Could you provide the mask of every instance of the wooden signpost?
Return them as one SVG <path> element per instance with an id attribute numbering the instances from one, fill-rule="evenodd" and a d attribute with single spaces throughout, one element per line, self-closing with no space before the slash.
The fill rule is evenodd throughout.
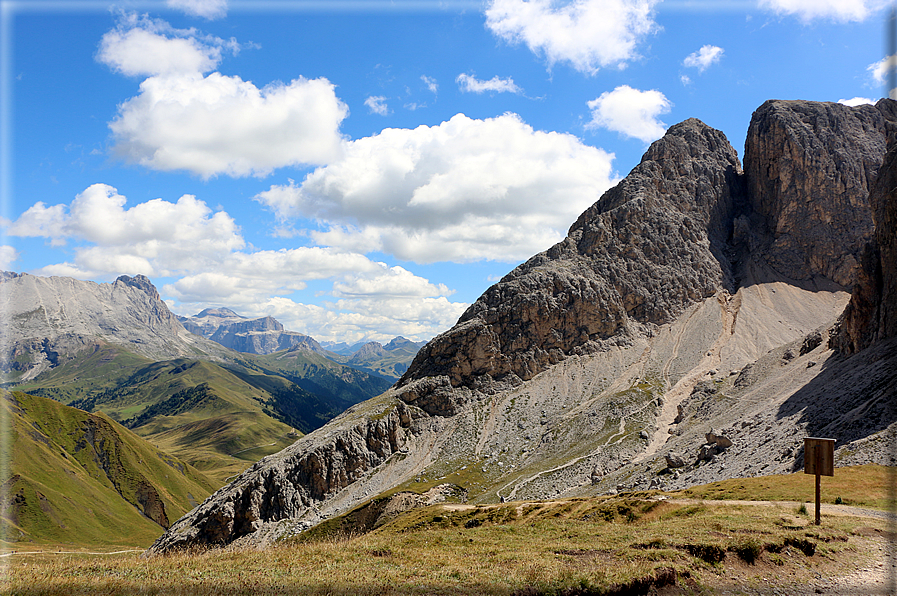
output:
<path id="1" fill-rule="evenodd" d="M 834 447 L 835 439 L 823 438 L 805 438 L 804 452 L 805 474 L 815 474 L 815 524 L 820 526 L 820 512 L 821 502 L 820 479 L 822 475 L 829 476 L 834 476 Z"/>

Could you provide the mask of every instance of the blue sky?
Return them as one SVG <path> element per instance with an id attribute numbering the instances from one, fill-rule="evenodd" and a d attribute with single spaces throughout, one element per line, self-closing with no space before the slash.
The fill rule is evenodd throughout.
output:
<path id="1" fill-rule="evenodd" d="M 151 278 L 174 313 L 193 314 L 208 306 L 227 306 L 246 316 L 273 315 L 293 330 L 324 340 L 384 340 L 399 335 L 422 341 L 450 327 L 470 303 L 514 266 L 563 238 L 574 219 L 635 165 L 649 144 L 673 124 L 693 116 L 724 132 L 741 155 L 751 113 L 768 98 L 869 103 L 883 94 L 885 3 L 877 0 L 447 0 L 261 1 L 183 0 L 129 2 L 2 0 L 2 195 L 0 268 L 103 282 L 140 273 Z"/>

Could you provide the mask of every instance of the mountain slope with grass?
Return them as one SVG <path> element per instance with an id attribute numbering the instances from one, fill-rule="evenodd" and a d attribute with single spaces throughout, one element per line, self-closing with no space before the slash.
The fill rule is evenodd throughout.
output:
<path id="1" fill-rule="evenodd" d="M 333 361 L 301 346 L 267 357 L 239 353 L 187 331 L 165 305 L 152 283 L 144 276 L 122 276 L 112 284 L 98 284 L 60 277 L 42 278 L 24 274 L 4 273 L 0 278 L 0 294 L 11 324 L 3 327 L 1 340 L 8 349 L 0 363 L 6 387 L 39 395 L 92 412 L 102 412 L 220 481 L 242 471 L 247 465 L 292 443 L 300 434 L 314 430 L 354 404 L 384 392 L 391 383 L 382 378 Z"/>
<path id="2" fill-rule="evenodd" d="M 882 335 L 852 356 L 830 341 L 855 286 L 859 287 L 866 246 L 893 236 L 893 224 L 877 215 L 875 184 L 897 124 L 893 100 L 883 100 L 877 105 L 852 108 L 840 104 L 770 100 L 754 113 L 747 136 L 744 170 L 724 135 L 693 118 L 674 126 L 648 149 L 640 164 L 574 222 L 566 239 L 513 270 L 472 305 L 453 328 L 428 343 L 391 391 L 358 405 L 281 452 L 264 459 L 172 527 L 151 549 L 155 552 L 192 544 L 263 543 L 300 532 L 380 495 L 399 490 L 424 492 L 443 482 L 459 485 L 472 503 L 587 496 L 662 487 L 677 488 L 728 478 L 791 472 L 803 466 L 802 437 L 821 434 L 838 439 L 838 464 L 894 464 L 897 390 L 897 338 Z"/>
<path id="3" fill-rule="evenodd" d="M 91 414 L 48 399 L 19 392 L 1 392 L 0 403 L 8 429 L 9 461 L 3 487 L 2 517 L 4 525 L 4 541 L 83 545 L 148 545 L 175 520 L 211 494 L 218 484 L 184 461 L 157 448 L 102 414 Z"/>

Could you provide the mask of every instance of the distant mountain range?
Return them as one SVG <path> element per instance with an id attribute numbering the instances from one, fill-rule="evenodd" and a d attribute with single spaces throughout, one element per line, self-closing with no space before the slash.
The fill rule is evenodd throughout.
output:
<path id="1" fill-rule="evenodd" d="M 407 370 L 415 355 L 426 342 L 414 342 L 402 337 L 396 337 L 384 345 L 377 342 L 360 342 L 350 346 L 344 342 L 328 342 L 320 343 L 310 336 L 296 332 L 285 330 L 280 322 L 269 316 L 252 319 L 240 315 L 228 308 L 209 308 L 191 317 L 177 317 L 187 330 L 239 352 L 264 355 L 286 350 L 299 349 L 320 354 L 334 361 L 384 377 L 396 380 Z"/>
<path id="2" fill-rule="evenodd" d="M 107 285 L 61 277 L 40 277 L 6 272 L 0 275 L 0 295 L 10 323 L 0 328 L 0 340 L 5 349 L 0 355 L 0 366 L 6 387 L 53 399 L 89 412 L 102 412 L 168 452 L 201 469 L 218 482 L 240 471 L 249 463 L 285 447 L 354 404 L 384 392 L 394 380 L 327 358 L 327 352 L 308 336 L 284 331 L 279 323 L 269 318 L 250 320 L 223 309 L 202 312 L 196 328 L 221 340 L 232 339 L 244 346 L 267 346 L 278 337 L 289 348 L 267 354 L 242 353 L 187 330 L 165 304 L 146 276 L 124 276 Z"/>

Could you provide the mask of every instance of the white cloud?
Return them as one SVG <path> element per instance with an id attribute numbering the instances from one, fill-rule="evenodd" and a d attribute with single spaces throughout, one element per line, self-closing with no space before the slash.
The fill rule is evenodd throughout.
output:
<path id="1" fill-rule="evenodd" d="M 598 98 L 587 103 L 592 113 L 592 120 L 587 124 L 587 128 L 606 128 L 626 136 L 639 139 L 647 143 L 659 138 L 665 133 L 665 124 L 658 119 L 659 115 L 669 112 L 672 106 L 671 102 L 658 90 L 641 91 L 623 84 L 612 91 L 603 93 Z"/>
<path id="2" fill-rule="evenodd" d="M 235 271 L 199 273 L 165 286 L 162 292 L 177 299 L 177 309 L 190 315 L 210 305 L 225 305 L 246 316 L 275 316 L 288 329 L 301 331 L 321 340 L 389 339 L 397 335 L 421 339 L 428 338 L 450 327 L 467 308 L 467 304 L 450 302 L 447 298 L 452 292 L 442 284 L 434 284 L 401 268 L 372 262 L 360 255 L 319 248 L 305 248 L 265 254 L 242 255 L 243 262 Z M 283 295 L 283 279 L 290 279 L 291 271 L 298 275 L 334 279 L 332 294 L 339 299 L 321 306 L 303 304 Z M 292 269 L 279 269 L 283 262 L 292 263 Z M 291 289 L 301 289 L 299 284 L 293 283 Z"/>
<path id="3" fill-rule="evenodd" d="M 456 81 L 462 91 L 467 92 L 481 93 L 485 92 L 496 93 L 508 92 L 516 94 L 522 93 L 522 89 L 514 83 L 512 78 L 501 79 L 497 75 L 489 80 L 479 80 L 475 76 L 464 73 L 458 75 Z"/>
<path id="4" fill-rule="evenodd" d="M 443 284 L 433 283 L 400 267 L 389 267 L 352 250 L 324 247 L 304 247 L 276 250 L 250 250 L 233 219 L 223 211 L 213 212 L 205 203 L 188 194 L 173 203 L 156 198 L 126 209 L 127 199 L 110 186 L 96 183 L 74 198 L 70 205 L 47 205 L 38 202 L 13 222 L 3 222 L 8 236 L 35 236 L 73 245 L 74 260 L 48 265 L 32 273 L 91 279 L 110 279 L 121 274 L 143 274 L 152 278 L 176 278 L 160 290 L 177 312 L 190 315 L 210 306 L 228 306 L 247 316 L 275 315 L 289 329 L 306 332 L 320 339 L 390 338 L 396 334 L 423 340 L 449 328 L 468 305 L 447 300 L 453 292 Z M 310 281 L 332 282 L 332 302 L 319 306 L 301 304 L 289 296 L 306 288 Z M 11 263 L 18 256 L 11 246 L 0 246 L 0 265 Z"/>
<path id="5" fill-rule="evenodd" d="M 219 174 L 237 177 L 250 175 L 265 176 L 278 167 L 326 163 L 338 157 L 341 140 L 339 126 L 349 113 L 347 107 L 335 94 L 334 85 L 322 78 L 309 80 L 301 77 L 288 84 L 275 83 L 260 89 L 250 82 L 215 72 L 205 76 L 194 74 L 149 78 L 140 85 L 140 94 L 120 104 L 118 115 L 109 125 L 115 139 L 114 152 L 128 161 L 161 171 L 185 170 L 206 178 Z"/>
<path id="6" fill-rule="evenodd" d="M 226 17 L 228 7 L 227 0 L 166 0 L 166 4 L 171 8 L 182 11 L 188 15 L 197 16 L 210 20 Z"/>
<path id="7" fill-rule="evenodd" d="M 389 267 L 382 265 L 383 271 L 375 277 L 355 275 L 351 276 L 342 282 L 334 283 L 334 295 L 340 297 L 405 297 L 412 298 L 417 297 L 424 298 L 450 295 L 455 292 L 449 290 L 444 284 L 435 285 L 399 266 Z"/>
<path id="8" fill-rule="evenodd" d="M 77 246 L 75 262 L 64 265 L 72 271 L 79 271 L 83 274 L 112 275 L 123 273 L 167 276 L 175 272 L 192 270 L 218 263 L 224 255 L 244 246 L 244 241 L 233 219 L 223 211 L 213 213 L 205 203 L 190 195 L 183 195 L 175 204 L 157 198 L 125 210 L 126 197 L 118 194 L 116 188 L 103 184 L 94 184 L 75 197 L 70 206 L 61 205 L 47 206 L 39 201 L 8 226 L 6 232 L 11 236 L 45 237 L 57 246 L 71 240 L 86 242 L 91 246 Z"/>
<path id="9" fill-rule="evenodd" d="M 337 157 L 342 139 L 339 127 L 348 114 L 347 106 L 336 96 L 334 85 L 324 78 L 310 80 L 300 77 L 287 84 L 276 82 L 261 88 L 236 76 L 227 76 L 211 71 L 218 66 L 224 50 L 239 52 L 238 42 L 200 35 L 196 30 L 178 30 L 161 21 L 125 13 L 117 28 L 104 35 L 96 58 L 122 74 L 150 76 L 140 84 L 140 93 L 119 105 L 117 117 L 109 124 L 114 140 L 113 152 L 128 161 L 161 171 L 185 170 L 206 178 L 220 174 L 237 177 L 250 175 L 263 176 L 280 167 L 323 164 Z"/>
<path id="10" fill-rule="evenodd" d="M 370 112 L 379 115 L 384 116 L 388 115 L 389 111 L 386 102 L 387 98 L 383 96 L 370 96 L 363 102 L 370 110 Z"/>
<path id="11" fill-rule="evenodd" d="M 683 62 L 684 67 L 697 68 L 699 72 L 703 73 L 708 67 L 715 63 L 719 62 L 725 50 L 717 46 L 704 45 L 697 51 L 687 56 Z"/>
<path id="12" fill-rule="evenodd" d="M 178 30 L 163 21 L 150 19 L 132 14 L 121 15 L 119 26 L 103 35 L 96 58 L 114 70 L 128 76 L 151 76 L 184 73 L 205 73 L 215 69 L 221 60 L 223 51 L 239 52 L 239 46 L 234 39 L 226 41 L 216 37 L 199 35 L 195 30 Z"/>
<path id="13" fill-rule="evenodd" d="M 13 263 L 19 259 L 19 254 L 13 246 L 5 245 L 0 245 L 0 270 L 10 270 Z"/>
<path id="14" fill-rule="evenodd" d="M 682 74 L 684 75 L 680 75 L 680 81 L 681 81 L 683 85 L 690 85 L 692 81 L 691 82 L 690 76 Z"/>
<path id="15" fill-rule="evenodd" d="M 780 14 L 794 15 L 806 22 L 816 19 L 824 19 L 838 22 L 863 21 L 872 14 L 888 4 L 887 0 L 759 0 L 759 6 Z"/>
<path id="16" fill-rule="evenodd" d="M 430 92 L 437 95 L 438 89 L 438 84 L 435 78 L 424 75 L 422 75 L 421 79 L 425 84 Z"/>
<path id="17" fill-rule="evenodd" d="M 856 97 L 849 99 L 839 99 L 837 103 L 838 103 L 852 107 L 868 104 L 874 105 L 876 102 L 872 99 L 861 97 Z"/>
<path id="18" fill-rule="evenodd" d="M 525 43 L 532 52 L 544 56 L 550 67 L 558 62 L 568 62 L 578 71 L 593 74 L 600 68 L 611 66 L 622 68 L 630 61 L 638 57 L 636 46 L 643 38 L 657 29 L 653 16 L 653 6 L 659 0 L 575 0 L 561 4 L 548 0 L 491 0 L 486 11 L 486 26 L 496 35 L 510 43 Z"/>
<path id="19" fill-rule="evenodd" d="M 309 233 L 318 244 L 363 252 L 381 251 L 415 262 L 496 260 L 513 261 L 528 257 L 562 239 L 571 222 L 612 184 L 612 154 L 586 145 L 570 134 L 535 131 L 513 113 L 481 121 L 459 114 L 438 126 L 383 130 L 380 134 L 348 142 L 340 159 L 309 174 L 303 182 L 272 187 L 256 197 L 286 220 L 302 217 L 318 220 L 326 229 Z"/>
<path id="20" fill-rule="evenodd" d="M 867 71 L 871 73 L 875 81 L 880 84 L 884 84 L 888 77 L 889 72 L 897 67 L 897 55 L 891 55 L 883 59 L 868 66 Z"/>

